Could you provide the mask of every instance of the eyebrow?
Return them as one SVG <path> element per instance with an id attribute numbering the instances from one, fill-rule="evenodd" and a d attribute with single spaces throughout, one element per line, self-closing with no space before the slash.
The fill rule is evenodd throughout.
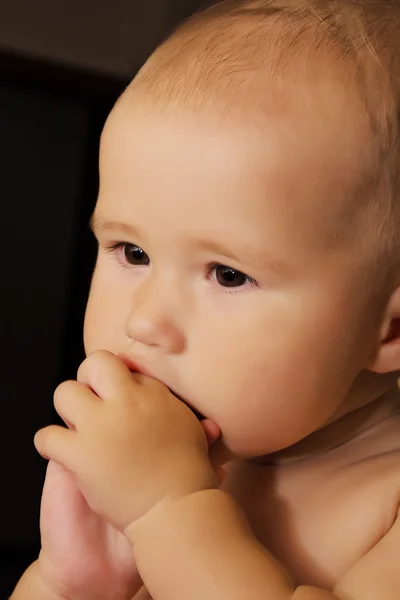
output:
<path id="1" fill-rule="evenodd" d="M 236 262 L 244 264 L 249 267 L 252 266 L 258 268 L 266 268 L 282 275 L 288 272 L 289 267 L 286 263 L 271 256 L 267 251 L 256 249 L 248 245 L 240 244 L 240 253 L 237 254 L 228 249 L 223 245 L 217 242 L 198 242 L 198 244 L 201 248 L 219 255 Z"/>
<path id="2" fill-rule="evenodd" d="M 241 245 L 241 253 L 237 254 L 227 249 L 223 244 L 213 241 L 196 240 L 193 245 L 202 249 L 222 256 L 229 261 L 232 260 L 236 262 L 244 264 L 248 267 L 253 266 L 259 268 L 266 268 L 280 275 L 288 274 L 290 268 L 288 264 L 271 256 L 267 251 L 263 251 L 257 250 L 248 245 Z M 93 233 L 99 232 L 99 231 L 124 233 L 129 236 L 137 238 L 138 234 L 138 229 L 131 225 L 113 220 L 106 220 L 95 212 L 91 217 L 89 225 Z"/>
<path id="3" fill-rule="evenodd" d="M 111 220 L 107 220 L 103 219 L 100 215 L 95 212 L 91 217 L 89 223 L 90 228 L 94 234 L 95 233 L 100 231 L 111 232 L 122 232 L 128 235 L 136 237 L 139 231 L 133 226 L 123 223 Z"/>

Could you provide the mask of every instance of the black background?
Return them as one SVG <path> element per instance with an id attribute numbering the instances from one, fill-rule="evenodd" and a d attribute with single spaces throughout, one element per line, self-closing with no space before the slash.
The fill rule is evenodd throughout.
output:
<path id="1" fill-rule="evenodd" d="M 40 549 L 39 522 L 40 498 L 46 464 L 36 453 L 32 440 L 37 429 L 57 420 L 52 403 L 53 390 L 60 381 L 74 376 L 83 356 L 82 325 L 90 278 L 95 258 L 95 245 L 87 225 L 96 200 L 98 179 L 97 166 L 99 137 L 108 112 L 129 81 L 76 70 L 23 55 L 0 52 L 0 233 L 1 237 L 0 306 L 0 391 L 1 405 L 0 464 L 0 598 L 7 598 L 26 566 L 36 558 Z M 203 4 L 200 0 L 171 1 L 169 3 L 170 27 Z"/>

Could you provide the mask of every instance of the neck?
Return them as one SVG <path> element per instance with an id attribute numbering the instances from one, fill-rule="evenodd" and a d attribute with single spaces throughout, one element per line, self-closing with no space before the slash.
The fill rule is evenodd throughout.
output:
<path id="1" fill-rule="evenodd" d="M 385 376 L 378 376 L 366 372 L 359 377 L 346 398 L 334 415 L 316 431 L 294 445 L 265 457 L 256 458 L 250 462 L 261 464 L 280 464 L 303 460 L 327 452 L 361 436 L 367 431 L 379 423 L 389 418 L 400 411 L 400 393 L 396 385 L 398 374 L 392 374 Z"/>

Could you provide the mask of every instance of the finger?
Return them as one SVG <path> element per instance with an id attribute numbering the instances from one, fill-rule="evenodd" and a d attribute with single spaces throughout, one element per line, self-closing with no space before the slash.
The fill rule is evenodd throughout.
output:
<path id="1" fill-rule="evenodd" d="M 77 485 L 71 472 L 61 465 L 50 460 L 47 467 L 41 502 L 40 519 L 42 548 L 53 553 L 62 550 L 64 545 L 73 544 L 75 548 L 84 535 L 83 531 L 92 512 Z M 54 538 L 57 531 L 57 539 Z"/>
<path id="2" fill-rule="evenodd" d="M 222 485 L 225 481 L 227 477 L 227 471 L 223 466 L 220 466 L 216 467 L 215 471 L 218 479 L 219 485 Z"/>
<path id="3" fill-rule="evenodd" d="M 233 461 L 237 457 L 231 451 L 225 444 L 221 433 L 221 436 L 216 441 L 209 449 L 209 459 L 213 465 L 225 465 Z"/>
<path id="4" fill-rule="evenodd" d="M 57 412 L 69 428 L 73 427 L 78 429 L 87 422 L 90 421 L 94 410 L 98 402 L 98 398 L 85 386 L 75 381 L 66 381 L 59 385 L 55 391 L 54 396 L 54 405 Z"/>
<path id="5" fill-rule="evenodd" d="M 70 470 L 73 465 L 73 443 L 76 438 L 76 432 L 70 430 L 60 426 L 52 425 L 38 431 L 34 438 L 34 444 L 36 449 L 41 456 L 48 460 L 52 460 Z"/>
<path id="6" fill-rule="evenodd" d="M 211 446 L 220 436 L 221 432 L 219 426 L 215 422 L 210 419 L 205 419 L 200 422 L 205 432 L 207 439 L 208 446 Z"/>
<path id="7" fill-rule="evenodd" d="M 57 519 L 57 511 L 52 507 L 58 507 L 61 505 L 75 505 L 83 502 L 83 496 L 78 488 L 72 475 L 65 467 L 49 459 L 46 471 L 46 475 L 43 488 L 41 504 L 41 515 L 45 514 L 47 521 L 53 517 Z M 67 510 L 64 517 L 68 517 Z M 55 526 L 54 531 L 58 528 Z"/>
<path id="8" fill-rule="evenodd" d="M 208 446 L 210 447 L 219 439 L 221 435 L 221 431 L 219 427 L 215 422 L 210 419 L 206 419 L 201 422 L 207 438 Z M 218 479 L 219 485 L 222 485 L 226 479 L 227 475 L 227 471 L 219 462 L 221 458 L 218 448 L 216 453 L 211 452 L 209 457 L 214 469 Z"/>
<path id="9" fill-rule="evenodd" d="M 81 365 L 78 371 L 77 378 L 78 382 L 90 388 L 96 395 L 105 400 L 113 399 L 126 391 L 135 384 L 135 380 L 128 368 L 120 358 L 107 351 L 98 351 L 87 358 Z"/>

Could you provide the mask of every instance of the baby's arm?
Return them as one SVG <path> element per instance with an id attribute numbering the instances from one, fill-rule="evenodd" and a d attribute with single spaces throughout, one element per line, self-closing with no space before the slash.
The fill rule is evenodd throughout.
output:
<path id="1" fill-rule="evenodd" d="M 65 595 L 53 593 L 43 581 L 41 577 L 38 562 L 36 561 L 30 565 L 19 581 L 9 600 L 70 600 Z M 144 587 L 131 599 L 134 600 L 151 600 Z M 111 600 L 111 598 L 105 598 L 105 600 Z"/>
<path id="2" fill-rule="evenodd" d="M 391 529 L 337 584 L 333 594 L 304 585 L 295 589 L 285 571 L 262 546 L 257 543 L 238 507 L 229 496 L 219 490 L 210 490 L 187 496 L 178 503 L 158 508 L 129 528 L 126 532 L 133 545 L 137 563 L 151 595 L 156 598 L 203 600 L 207 599 L 230 600 L 259 600 L 398 600 L 400 596 L 400 570 L 399 565 L 400 543 L 400 511 Z"/>
<path id="3" fill-rule="evenodd" d="M 351 569 L 337 584 L 334 591 L 338 598 L 345 600 L 399 600 L 400 594 L 400 509 L 397 514 L 397 518 L 388 533 L 357 563 Z"/>
<path id="4" fill-rule="evenodd" d="M 219 490 L 206 490 L 186 497 L 177 502 L 158 506 L 141 520 L 130 526 L 126 532 L 133 545 L 136 562 L 151 596 L 157 598 L 203 600 L 207 599 L 232 600 L 247 598 L 255 600 L 334 600 L 336 596 L 314 588 L 302 587 L 295 589 L 288 575 L 269 553 L 256 540 L 239 508 L 230 496 Z M 354 600 L 365 600 L 365 596 L 354 596 Z M 380 595 L 380 600 L 390 600 L 384 597 Z"/>
<path id="5" fill-rule="evenodd" d="M 10 600 L 65 600 L 49 590 L 49 589 L 44 583 L 40 575 L 38 562 L 34 561 L 25 572 L 20 580 L 11 597 Z"/>

